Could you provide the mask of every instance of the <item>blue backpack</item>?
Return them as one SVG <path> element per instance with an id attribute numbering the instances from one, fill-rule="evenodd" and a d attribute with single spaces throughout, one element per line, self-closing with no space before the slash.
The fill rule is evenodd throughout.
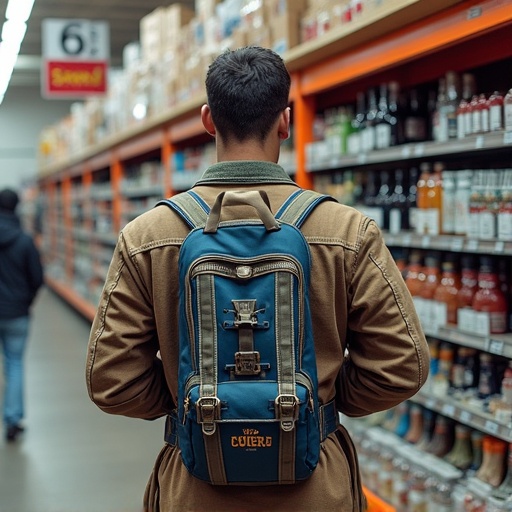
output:
<path id="1" fill-rule="evenodd" d="M 159 202 L 179 213 L 192 230 L 179 249 L 179 340 L 178 401 L 176 413 L 167 418 L 165 440 L 170 444 L 179 446 L 183 462 L 192 475 L 216 485 L 249 485 L 290 484 L 308 477 L 317 465 L 321 442 L 336 429 L 338 416 L 333 402 L 320 407 L 317 394 L 317 371 L 308 295 L 310 280 L 310 257 L 309 246 L 299 228 L 315 206 L 330 197 L 300 189 L 293 193 L 274 216 L 270 210 L 268 198 L 263 191 L 221 192 L 211 210 L 197 193 L 189 191 Z M 255 208 L 260 219 L 220 220 L 222 208 L 247 204 Z"/>

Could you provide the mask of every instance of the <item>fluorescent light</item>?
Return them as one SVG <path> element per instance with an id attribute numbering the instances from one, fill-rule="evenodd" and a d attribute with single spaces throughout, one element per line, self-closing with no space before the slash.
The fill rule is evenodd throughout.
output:
<path id="1" fill-rule="evenodd" d="M 20 47 L 26 32 L 26 23 L 14 20 L 8 20 L 4 22 L 1 35 L 2 37 L 2 44 L 6 43 L 7 44 L 13 47 Z"/>
<path id="2" fill-rule="evenodd" d="M 6 20 L 3 24 L 2 28 L 0 46 L 0 104 L 2 103 L 13 72 L 21 45 L 27 29 L 26 23 L 32 11 L 34 0 L 9 0 L 6 11 Z"/>
<path id="3" fill-rule="evenodd" d="M 9 20 L 14 20 L 24 22 L 26 22 L 30 16 L 34 2 L 34 0 L 9 0 L 9 2 L 6 11 L 6 18 Z"/>

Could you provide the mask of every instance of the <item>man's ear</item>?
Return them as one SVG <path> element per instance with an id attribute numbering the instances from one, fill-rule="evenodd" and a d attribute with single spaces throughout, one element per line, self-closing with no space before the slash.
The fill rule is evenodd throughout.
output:
<path id="1" fill-rule="evenodd" d="M 211 114 L 211 110 L 207 104 L 204 104 L 201 109 L 201 117 L 202 123 L 205 129 L 211 136 L 215 136 L 216 135 L 216 131 Z"/>
<path id="2" fill-rule="evenodd" d="M 281 114 L 279 119 L 278 132 L 280 140 L 285 140 L 289 138 L 290 120 L 290 107 L 287 107 Z"/>

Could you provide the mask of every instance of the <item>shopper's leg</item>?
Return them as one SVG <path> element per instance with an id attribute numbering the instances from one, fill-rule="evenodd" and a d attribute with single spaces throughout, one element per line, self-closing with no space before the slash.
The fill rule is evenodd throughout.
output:
<path id="1" fill-rule="evenodd" d="M 19 317 L 19 318 L 7 320 L 0 320 L 4 358 L 4 392 L 3 415 L 4 422 L 7 428 L 11 427 L 18 426 L 24 415 L 24 380 L 23 357 L 28 336 L 29 322 L 29 317 Z"/>

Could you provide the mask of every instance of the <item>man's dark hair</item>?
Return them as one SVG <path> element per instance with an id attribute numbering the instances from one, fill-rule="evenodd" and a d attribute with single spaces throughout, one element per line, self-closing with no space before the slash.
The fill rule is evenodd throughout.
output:
<path id="1" fill-rule="evenodd" d="M 226 139 L 233 137 L 240 141 L 255 138 L 263 141 L 280 114 L 288 106 L 291 78 L 280 55 L 268 49 L 253 46 L 234 50 L 228 50 L 219 55 L 209 67 L 206 77 L 206 88 L 208 103 L 213 121 L 219 134 Z"/>
<path id="2" fill-rule="evenodd" d="M 19 197 L 17 193 L 11 189 L 7 188 L 0 191 L 0 211 L 14 212 L 19 201 Z"/>

